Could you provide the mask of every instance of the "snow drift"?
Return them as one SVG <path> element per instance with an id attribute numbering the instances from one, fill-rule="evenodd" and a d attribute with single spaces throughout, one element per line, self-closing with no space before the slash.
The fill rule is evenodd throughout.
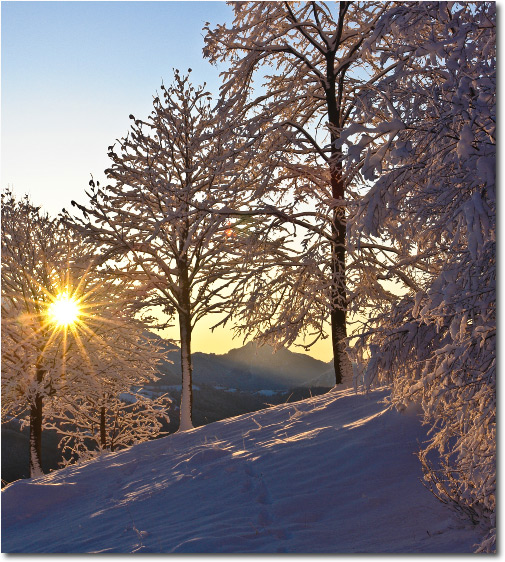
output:
<path id="1" fill-rule="evenodd" d="M 2 551 L 12 553 L 146 552 L 243 553 L 348 553 L 471 552 L 479 539 L 479 530 L 460 520 L 425 489 L 421 482 L 421 468 L 415 453 L 426 434 L 415 412 L 400 413 L 386 409 L 382 400 L 387 394 L 384 389 L 360 396 L 349 390 L 340 390 L 296 403 L 287 404 L 217 422 L 193 430 L 135 446 L 34 479 L 14 482 L 2 491 Z"/>

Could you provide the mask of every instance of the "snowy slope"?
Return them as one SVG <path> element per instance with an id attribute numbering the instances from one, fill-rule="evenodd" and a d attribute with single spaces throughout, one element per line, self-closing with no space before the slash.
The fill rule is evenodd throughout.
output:
<path id="1" fill-rule="evenodd" d="M 15 482 L 2 490 L 2 552 L 78 552 L 298 552 L 368 553 L 383 552 L 470 552 L 479 538 L 478 530 L 461 521 L 431 495 L 420 482 L 421 469 L 414 453 L 424 434 L 415 414 L 386 411 L 380 402 L 386 391 L 376 391 L 367 396 L 354 394 L 352 390 L 341 390 L 293 404 L 286 404 L 215 423 L 115 453 L 35 479 Z"/>

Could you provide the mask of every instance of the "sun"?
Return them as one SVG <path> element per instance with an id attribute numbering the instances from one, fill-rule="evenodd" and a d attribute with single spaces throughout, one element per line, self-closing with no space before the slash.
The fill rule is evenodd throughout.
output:
<path id="1" fill-rule="evenodd" d="M 48 316 L 51 321 L 58 326 L 65 327 L 69 326 L 75 323 L 79 317 L 80 313 L 79 303 L 73 298 L 69 297 L 67 293 L 60 293 L 55 299 L 48 308 Z"/>

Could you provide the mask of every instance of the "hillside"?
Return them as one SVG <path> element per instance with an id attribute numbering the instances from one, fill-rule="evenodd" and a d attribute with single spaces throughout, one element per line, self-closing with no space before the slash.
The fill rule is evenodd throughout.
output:
<path id="1" fill-rule="evenodd" d="M 35 479 L 15 482 L 2 491 L 2 552 L 85 552 L 199 552 L 396 553 L 471 552 L 480 535 L 477 530 L 455 516 L 422 486 L 420 466 L 414 454 L 425 435 L 415 412 L 384 411 L 385 390 L 357 396 L 350 390 L 338 390 L 296 403 L 287 404 L 225 420 L 149 442 Z"/>
<path id="2" fill-rule="evenodd" d="M 334 375 L 328 364 L 303 354 L 281 349 L 275 354 L 270 346 L 257 347 L 253 342 L 242 347 L 234 349 L 224 355 L 193 353 L 193 422 L 195 427 L 233 416 L 266 408 L 270 405 L 288 402 L 325 392 L 333 385 Z M 173 401 L 169 410 L 170 422 L 163 424 L 163 430 L 172 433 L 179 428 L 179 410 L 181 381 L 179 348 L 155 334 L 151 334 L 165 349 L 170 350 L 169 357 L 173 363 L 163 362 L 160 366 L 160 379 L 145 386 L 145 393 L 154 396 L 169 394 Z M 28 428 L 19 429 L 19 424 L 2 424 L 1 432 L 2 442 L 2 486 L 14 480 L 28 477 Z M 46 472 L 59 466 L 63 459 L 58 448 L 58 437 L 54 432 L 44 431 L 42 445 L 42 466 Z"/>

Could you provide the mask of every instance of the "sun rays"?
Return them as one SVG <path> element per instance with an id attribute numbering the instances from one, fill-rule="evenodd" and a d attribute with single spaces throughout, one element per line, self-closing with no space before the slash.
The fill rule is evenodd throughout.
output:
<path id="1" fill-rule="evenodd" d="M 118 289 L 115 284 L 91 274 L 90 264 L 76 272 L 70 266 L 63 271 L 49 273 L 44 282 L 29 275 L 30 291 L 17 294 L 14 300 L 21 311 L 12 321 L 25 327 L 25 335 L 15 344 L 18 352 L 26 345 L 33 345 L 38 357 L 37 362 L 48 360 L 57 368 L 61 377 L 65 379 L 69 360 L 78 361 L 91 376 L 95 376 L 96 366 L 92 356 L 98 353 L 104 353 L 117 360 L 117 351 L 108 342 L 108 334 L 125 326 L 121 311 L 127 303 L 122 298 L 115 298 Z"/>

